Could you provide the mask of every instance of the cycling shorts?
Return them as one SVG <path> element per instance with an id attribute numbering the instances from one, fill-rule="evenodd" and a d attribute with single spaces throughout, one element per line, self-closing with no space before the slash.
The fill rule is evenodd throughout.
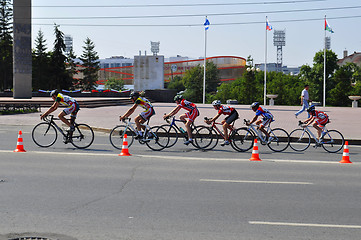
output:
<path id="1" fill-rule="evenodd" d="M 265 128 L 266 127 L 274 120 L 271 118 L 263 118 L 263 119 L 260 125 L 262 126 L 262 124 Z"/>
<path id="2" fill-rule="evenodd" d="M 71 114 L 71 117 L 76 118 L 77 116 L 77 114 L 80 108 L 78 103 L 76 102 L 72 102 L 69 107 L 66 108 L 62 111 L 67 115 Z"/>
<path id="3" fill-rule="evenodd" d="M 230 115 L 225 118 L 225 120 L 227 124 L 231 124 L 233 122 L 237 119 L 239 118 L 238 112 L 234 110 L 234 111 L 231 112 Z"/>
<path id="4" fill-rule="evenodd" d="M 155 115 L 155 112 L 153 108 L 149 108 L 149 109 L 145 111 L 140 113 L 140 116 L 145 120 L 149 120 L 151 116 Z"/>
<path id="5" fill-rule="evenodd" d="M 191 111 L 186 113 L 186 117 L 192 122 L 194 122 L 195 119 L 198 115 L 199 117 L 199 112 L 197 108 L 195 108 Z"/>

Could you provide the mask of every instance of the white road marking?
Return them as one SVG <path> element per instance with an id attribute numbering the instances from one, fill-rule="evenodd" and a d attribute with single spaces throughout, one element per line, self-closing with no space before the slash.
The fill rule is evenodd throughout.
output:
<path id="1" fill-rule="evenodd" d="M 314 183 L 308 182 L 291 182 L 273 181 L 258 181 L 240 180 L 229 180 L 211 179 L 200 179 L 200 181 L 209 182 L 217 182 L 234 183 L 255 183 L 272 184 L 287 184 L 304 185 L 311 185 Z"/>
<path id="2" fill-rule="evenodd" d="M 163 159 L 176 160 L 199 161 L 222 161 L 245 162 L 251 162 L 247 157 L 247 159 L 241 158 L 212 158 L 192 157 L 172 156 L 167 153 L 164 155 L 151 155 L 133 154 L 132 152 L 133 156 L 132 157 L 150 158 Z M 94 156 L 106 156 L 113 157 L 118 155 L 118 153 L 93 153 L 86 150 L 82 152 L 68 152 L 46 151 L 28 151 L 27 149 L 27 153 L 46 154 L 70 155 Z M 262 161 L 252 162 L 253 164 L 265 162 L 286 163 L 296 163 L 329 164 L 341 164 L 338 162 L 342 159 L 336 159 L 333 161 L 327 161 L 305 160 L 283 159 L 284 160 L 270 159 L 262 159 Z M 6 153 L 13 152 L 12 150 L 0 150 L 0 153 Z M 339 155 L 335 155 L 335 158 L 340 156 Z M 353 164 L 358 164 L 357 162 L 353 162 Z M 119 154 L 121 151 L 119 149 Z M 26 145 L 25 148 L 26 151 Z"/>
<path id="3" fill-rule="evenodd" d="M 305 227 L 314 227 L 333 228 L 344 228 L 357 229 L 361 229 L 361 226 L 359 225 L 345 225 L 327 224 L 323 224 L 305 223 L 299 223 L 281 222 L 271 222 L 253 221 L 249 221 L 249 224 L 264 225 L 286 226 Z"/>

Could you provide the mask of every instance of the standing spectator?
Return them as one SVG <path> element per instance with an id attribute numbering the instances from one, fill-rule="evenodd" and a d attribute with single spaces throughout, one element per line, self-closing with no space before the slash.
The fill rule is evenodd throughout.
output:
<path id="1" fill-rule="evenodd" d="M 309 92 L 308 94 L 309 85 L 305 85 L 303 90 L 301 94 L 301 103 L 302 107 L 299 111 L 295 113 L 295 117 L 297 118 L 297 116 L 307 109 L 308 109 L 309 105 Z M 308 112 L 308 117 L 310 117 L 310 115 Z"/>

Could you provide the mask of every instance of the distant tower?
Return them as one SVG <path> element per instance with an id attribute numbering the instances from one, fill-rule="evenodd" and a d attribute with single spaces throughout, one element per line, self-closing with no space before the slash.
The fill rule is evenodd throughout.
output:
<path id="1" fill-rule="evenodd" d="M 73 39 L 71 35 L 66 35 L 64 36 L 65 50 L 65 54 L 68 55 L 69 55 L 70 52 L 73 48 Z"/>
<path id="2" fill-rule="evenodd" d="M 151 40 L 151 51 L 153 54 L 153 56 L 157 56 L 157 55 L 159 52 L 159 47 L 160 43 L 159 41 L 157 42 L 152 42 Z"/>
<path id="3" fill-rule="evenodd" d="M 325 45 L 327 50 L 330 50 L 331 48 L 331 37 L 327 36 L 329 37 L 325 37 Z"/>
<path id="4" fill-rule="evenodd" d="M 273 41 L 275 47 L 276 45 L 277 49 L 277 71 L 281 71 L 282 70 L 283 58 L 282 47 L 285 46 L 285 30 L 274 30 L 274 34 Z"/>

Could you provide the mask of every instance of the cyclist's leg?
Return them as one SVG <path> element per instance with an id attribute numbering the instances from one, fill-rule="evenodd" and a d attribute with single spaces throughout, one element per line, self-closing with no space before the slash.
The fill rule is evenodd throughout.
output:
<path id="1" fill-rule="evenodd" d="M 265 130 L 265 126 L 267 126 L 267 122 L 266 124 L 267 121 L 264 121 L 260 120 L 255 123 L 258 125 L 259 125 L 259 130 L 266 135 L 267 139 L 270 137 L 269 133 Z"/>
<path id="2" fill-rule="evenodd" d="M 223 130 L 226 142 L 227 141 L 229 141 L 228 129 L 230 129 L 230 125 L 237 119 L 238 119 L 238 114 L 235 110 L 231 115 L 228 116 L 221 122 L 223 126 Z"/>
<path id="3" fill-rule="evenodd" d="M 322 131 L 322 130 L 319 126 L 318 127 L 319 123 L 320 122 L 316 121 L 313 123 L 313 127 L 317 130 L 318 138 L 319 139 L 320 139 Z"/>
<path id="4" fill-rule="evenodd" d="M 192 122 L 188 119 L 186 118 L 189 118 L 189 114 L 187 113 L 180 115 L 180 117 L 179 117 L 181 121 L 185 123 L 186 131 L 187 131 L 188 139 L 192 139 L 192 136 L 191 127 L 190 127 Z"/>

